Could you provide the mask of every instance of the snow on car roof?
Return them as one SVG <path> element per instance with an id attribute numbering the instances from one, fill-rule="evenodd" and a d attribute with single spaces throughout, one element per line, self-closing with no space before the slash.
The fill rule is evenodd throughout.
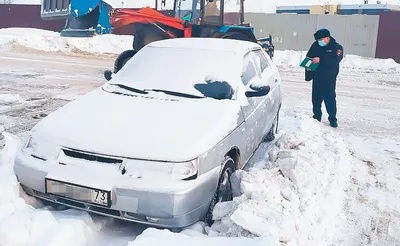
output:
<path id="1" fill-rule="evenodd" d="M 153 47 L 171 48 L 194 49 L 203 49 L 215 51 L 233 51 L 239 53 L 245 52 L 251 49 L 260 48 L 259 44 L 253 42 L 237 40 L 230 39 L 210 38 L 201 38 L 196 37 L 192 38 L 182 38 L 168 39 L 152 42 L 146 46 Z"/>

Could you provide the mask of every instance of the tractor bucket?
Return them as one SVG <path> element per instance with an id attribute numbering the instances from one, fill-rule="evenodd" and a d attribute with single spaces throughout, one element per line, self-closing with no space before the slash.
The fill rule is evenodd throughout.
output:
<path id="1" fill-rule="evenodd" d="M 185 30 L 185 21 L 177 18 L 171 17 L 166 16 L 155 10 L 149 7 L 147 7 L 137 11 L 133 10 L 123 9 L 119 9 L 112 13 L 110 20 L 111 25 L 115 28 L 118 28 L 127 25 L 135 23 L 141 23 L 148 24 L 146 23 L 154 24 L 158 23 L 167 26 L 181 30 Z"/>
<path id="2" fill-rule="evenodd" d="M 78 37 L 89 37 L 98 34 L 104 34 L 111 33 L 111 27 L 109 17 L 109 13 L 112 9 L 110 5 L 101 0 L 42 0 L 41 9 L 41 18 L 45 20 L 60 19 L 66 19 L 66 24 L 60 34 L 61 36 Z"/>

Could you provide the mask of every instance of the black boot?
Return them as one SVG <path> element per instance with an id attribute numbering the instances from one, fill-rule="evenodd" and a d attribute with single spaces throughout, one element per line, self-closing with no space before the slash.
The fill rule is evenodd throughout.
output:
<path id="1" fill-rule="evenodd" d="M 330 126 L 334 128 L 337 128 L 338 126 L 337 121 L 330 121 Z"/>
<path id="2" fill-rule="evenodd" d="M 319 117 L 315 115 L 313 115 L 313 118 L 319 121 L 320 123 L 321 121 L 321 117 Z"/>

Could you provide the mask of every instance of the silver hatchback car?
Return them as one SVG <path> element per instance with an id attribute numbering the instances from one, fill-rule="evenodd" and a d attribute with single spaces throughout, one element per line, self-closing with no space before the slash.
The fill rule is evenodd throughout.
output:
<path id="1" fill-rule="evenodd" d="M 202 220 L 211 224 L 213 209 L 216 203 L 232 199 L 230 176 L 235 170 L 242 169 L 262 142 L 273 139 L 277 129 L 281 104 L 281 78 L 277 68 L 261 47 L 255 43 L 235 40 L 204 38 L 181 38 L 154 42 L 141 49 L 109 82 L 69 103 L 47 116 L 31 130 L 29 140 L 18 153 L 14 167 L 15 174 L 26 193 L 32 196 L 66 206 L 120 219 L 167 228 L 182 228 Z"/>

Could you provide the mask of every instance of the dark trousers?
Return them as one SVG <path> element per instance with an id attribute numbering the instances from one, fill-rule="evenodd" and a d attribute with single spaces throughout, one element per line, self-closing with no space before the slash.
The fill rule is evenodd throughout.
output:
<path id="1" fill-rule="evenodd" d="M 315 119 L 321 120 L 322 114 L 321 108 L 322 106 L 322 102 L 324 101 L 326 109 L 329 115 L 329 122 L 337 122 L 336 115 L 337 111 L 336 100 L 336 91 L 335 93 L 336 85 L 336 80 L 330 81 L 325 81 L 318 79 L 314 79 L 312 87 L 312 93 L 313 113 Z"/>

